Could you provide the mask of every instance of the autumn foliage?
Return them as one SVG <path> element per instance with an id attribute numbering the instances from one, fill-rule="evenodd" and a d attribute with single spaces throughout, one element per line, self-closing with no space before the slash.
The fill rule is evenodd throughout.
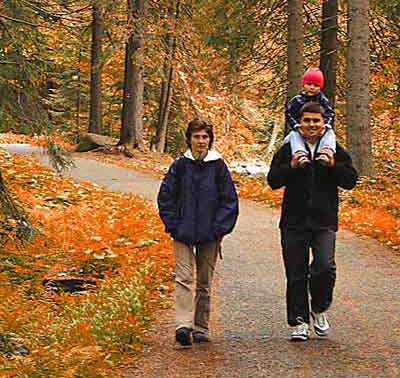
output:
<path id="1" fill-rule="evenodd" d="M 165 305 L 173 278 L 171 244 L 165 233 L 154 208 L 148 201 L 130 194 L 112 193 L 90 183 L 76 183 L 60 177 L 27 159 L 0 152 L 0 162 L 4 179 L 9 190 L 27 212 L 35 229 L 34 242 L 22 245 L 9 238 L 2 238 L 0 261 L 0 376 L 5 377 L 25 376 L 60 377 L 117 377 L 115 366 L 121 358 L 136 354 L 141 348 L 156 311 Z M 57 284 L 68 278 L 83 281 L 80 291 L 69 293 Z"/>

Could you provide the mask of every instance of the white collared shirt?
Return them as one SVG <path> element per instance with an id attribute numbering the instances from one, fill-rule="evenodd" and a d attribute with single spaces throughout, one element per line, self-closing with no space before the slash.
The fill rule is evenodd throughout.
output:
<path id="1" fill-rule="evenodd" d="M 311 158 L 314 159 L 317 143 L 313 144 L 312 144 L 308 142 L 306 142 L 310 150 L 311 154 Z"/>

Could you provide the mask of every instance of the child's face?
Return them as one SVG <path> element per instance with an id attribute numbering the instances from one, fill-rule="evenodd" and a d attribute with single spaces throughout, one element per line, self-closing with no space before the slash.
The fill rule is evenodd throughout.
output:
<path id="1" fill-rule="evenodd" d="M 303 90 L 307 95 L 312 96 L 317 94 L 320 92 L 320 88 L 319 85 L 312 83 L 307 83 L 303 85 Z"/>

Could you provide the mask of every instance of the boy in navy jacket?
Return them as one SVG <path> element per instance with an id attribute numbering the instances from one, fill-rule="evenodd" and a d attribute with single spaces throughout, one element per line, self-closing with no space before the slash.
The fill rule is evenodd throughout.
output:
<path id="1" fill-rule="evenodd" d="M 214 137 L 212 126 L 203 121 L 196 119 L 189 123 L 186 133 L 186 141 L 189 148 L 183 156 L 173 162 L 161 185 L 158 196 L 159 213 L 167 232 L 172 235 L 176 267 L 176 341 L 183 346 L 190 346 L 194 342 L 209 342 L 208 328 L 210 309 L 210 290 L 215 265 L 223 236 L 231 232 L 236 222 L 238 214 L 238 199 L 234 185 L 227 167 L 220 154 L 211 149 Z M 196 266 L 196 280 L 194 274 L 194 266 Z"/>

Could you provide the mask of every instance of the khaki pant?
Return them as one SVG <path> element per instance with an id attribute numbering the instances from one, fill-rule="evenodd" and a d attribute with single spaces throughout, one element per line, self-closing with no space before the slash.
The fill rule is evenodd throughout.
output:
<path id="1" fill-rule="evenodd" d="M 183 327 L 199 331 L 207 331 L 208 327 L 210 312 L 210 293 L 212 280 L 220 245 L 220 241 L 212 242 L 199 245 L 195 248 L 174 240 L 174 250 L 176 270 L 176 329 Z M 194 266 L 196 266 L 196 280 L 194 274 Z M 194 285 L 196 281 L 196 288 Z"/>

